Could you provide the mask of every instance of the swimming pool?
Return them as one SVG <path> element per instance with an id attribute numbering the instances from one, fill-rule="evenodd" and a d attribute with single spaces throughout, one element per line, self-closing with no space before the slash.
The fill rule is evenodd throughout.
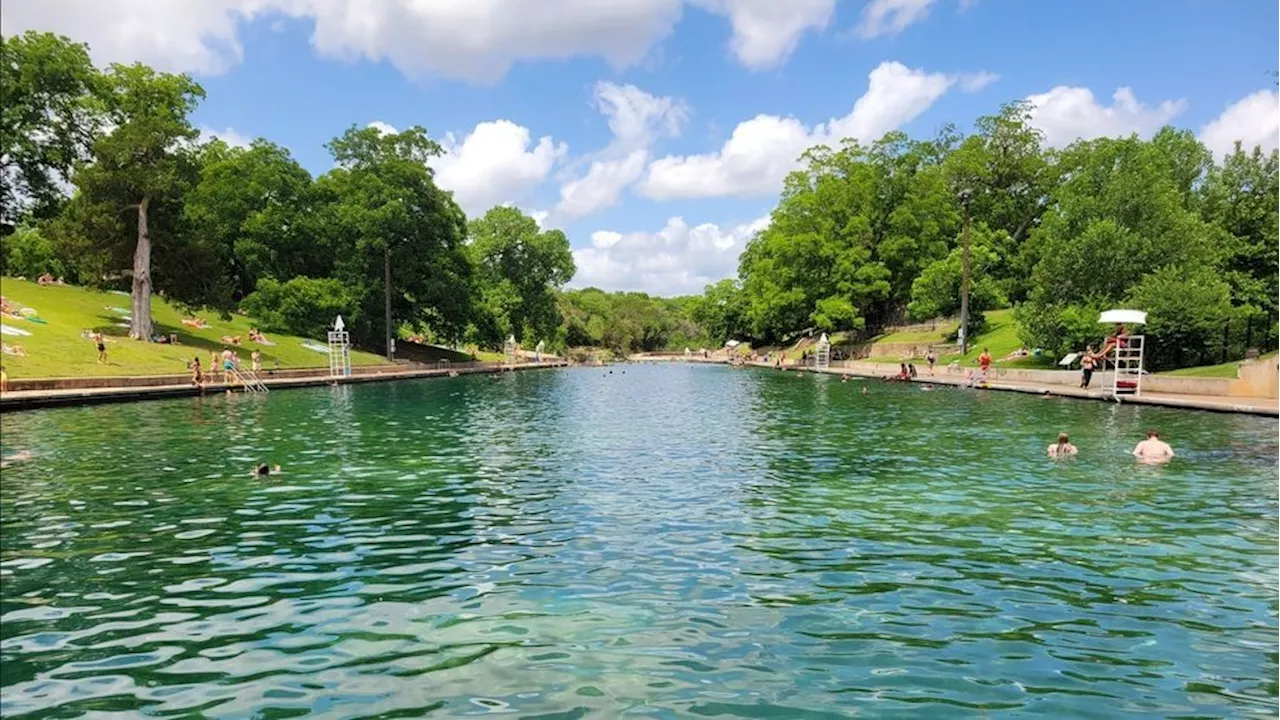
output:
<path id="1" fill-rule="evenodd" d="M 461 716 L 508 712 L 514 717 L 719 716 L 735 717 L 1196 716 L 1274 716 L 1277 709 L 1277 425 L 1276 420 L 946 388 L 937 391 L 821 376 L 709 367 L 626 366 L 413 381 L 23 413 L 3 416 L 3 453 L 35 453 L 0 474 L 0 624 L 0 711 L 7 717 L 63 717 L 93 712 L 158 715 L 372 717 Z M 1127 454 L 1148 426 L 1157 426 L 1180 454 L 1169 466 L 1137 466 Z M 1043 455 L 1059 431 L 1069 432 L 1080 456 L 1055 464 Z M 280 463 L 285 472 L 262 482 L 248 475 L 255 462 Z"/>

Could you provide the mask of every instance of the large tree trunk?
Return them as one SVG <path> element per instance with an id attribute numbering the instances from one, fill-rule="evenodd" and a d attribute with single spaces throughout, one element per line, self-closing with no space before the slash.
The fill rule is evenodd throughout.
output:
<path id="1" fill-rule="evenodd" d="M 130 337 L 149 342 L 152 336 L 151 301 L 152 284 L 150 275 L 151 261 L 151 244 L 148 227 L 148 213 L 150 196 L 142 198 L 138 206 L 138 237 L 134 257 L 132 291 L 131 295 L 132 305 Z"/>

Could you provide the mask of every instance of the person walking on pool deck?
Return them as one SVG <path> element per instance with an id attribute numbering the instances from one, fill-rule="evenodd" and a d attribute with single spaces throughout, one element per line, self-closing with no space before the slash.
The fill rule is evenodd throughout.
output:
<path id="1" fill-rule="evenodd" d="M 989 349 L 984 347 L 982 352 L 978 359 L 980 370 L 980 382 L 985 384 L 988 380 L 988 375 L 992 361 L 992 357 L 989 352 Z"/>
<path id="2" fill-rule="evenodd" d="M 1149 429 L 1146 435 L 1146 439 L 1137 444 L 1131 453 L 1142 462 L 1164 462 L 1176 455 L 1170 445 L 1161 440 L 1158 431 L 1154 429 Z"/>
<path id="3" fill-rule="evenodd" d="M 1088 345 L 1081 358 L 1081 365 L 1082 377 L 1080 387 L 1085 389 L 1089 388 L 1090 383 L 1096 362 L 1092 345 Z"/>
<path id="4" fill-rule="evenodd" d="M 927 352 L 925 358 L 928 365 L 930 377 L 935 374 L 935 367 L 937 359 L 937 354 L 931 347 Z"/>
<path id="5" fill-rule="evenodd" d="M 1076 455 L 1079 450 L 1069 442 L 1069 437 L 1067 433 L 1060 433 L 1055 444 L 1048 446 L 1047 453 L 1049 457 L 1055 458 L 1059 458 Z"/>

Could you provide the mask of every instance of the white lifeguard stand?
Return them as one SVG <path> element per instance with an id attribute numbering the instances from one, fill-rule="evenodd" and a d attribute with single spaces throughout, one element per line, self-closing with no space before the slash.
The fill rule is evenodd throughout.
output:
<path id="1" fill-rule="evenodd" d="M 826 333 L 823 333 L 816 345 L 813 357 L 815 370 L 824 371 L 828 369 L 830 365 L 830 342 Z"/>
<path id="2" fill-rule="evenodd" d="M 545 347 L 545 341 L 540 340 L 535 348 L 535 363 L 541 364 L 541 357 Z"/>
<path id="3" fill-rule="evenodd" d="M 328 333 L 329 361 L 330 377 L 347 377 L 351 375 L 350 362 L 350 347 L 349 334 L 345 329 L 345 325 L 340 315 L 336 319 L 332 329 Z"/>
<path id="4" fill-rule="evenodd" d="M 514 335 L 511 334 L 504 345 L 504 362 L 514 365 L 518 360 L 518 345 Z"/>
<path id="5" fill-rule="evenodd" d="M 1140 395 L 1143 373 L 1144 335 L 1127 333 L 1125 336 L 1117 338 L 1115 344 L 1102 354 L 1104 362 L 1110 360 L 1114 365 L 1111 387 L 1112 395 L 1117 396 L 1124 394 Z M 1101 313 L 1098 322 L 1105 324 L 1123 325 L 1127 327 L 1146 325 L 1147 313 L 1135 310 L 1115 309 Z"/>

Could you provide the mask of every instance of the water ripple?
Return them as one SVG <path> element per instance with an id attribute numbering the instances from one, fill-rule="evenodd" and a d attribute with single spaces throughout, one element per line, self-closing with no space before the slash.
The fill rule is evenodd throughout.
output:
<path id="1" fill-rule="evenodd" d="M 1277 453 L 1275 421 L 949 389 L 929 393 L 878 383 L 839 383 L 836 378 L 706 367 L 629 366 L 299 390 L 262 397 L 216 397 L 4 415 L 3 451 L 35 453 L 0 476 L 0 714 L 29 718 L 85 715 L 399 717 L 511 714 L 518 717 L 708 716 L 801 718 L 1022 716 L 1273 716 L 1277 713 Z M 1181 456 L 1167 467 L 1134 467 L 1126 450 L 1152 424 L 1173 440 Z M 1049 463 L 1042 453 L 1061 429 L 1083 450 L 1072 462 Z M 286 471 L 265 481 L 248 476 L 256 462 L 281 463 Z"/>

